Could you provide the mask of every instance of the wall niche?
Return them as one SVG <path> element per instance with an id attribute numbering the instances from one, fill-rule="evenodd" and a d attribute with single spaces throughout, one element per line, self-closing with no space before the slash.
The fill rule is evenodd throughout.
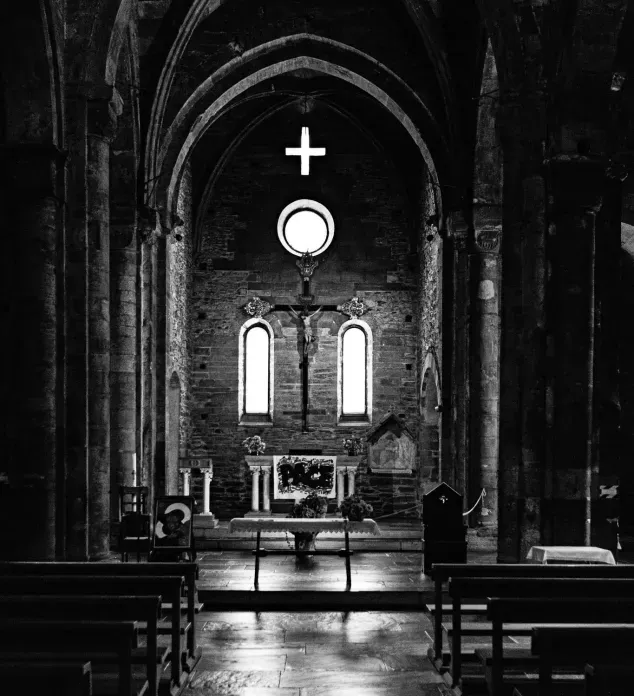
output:
<path id="1" fill-rule="evenodd" d="M 416 446 L 413 435 L 406 425 L 394 413 L 389 413 L 373 428 L 366 434 L 368 457 L 368 465 L 373 473 L 388 473 L 411 474 L 415 468 Z"/>

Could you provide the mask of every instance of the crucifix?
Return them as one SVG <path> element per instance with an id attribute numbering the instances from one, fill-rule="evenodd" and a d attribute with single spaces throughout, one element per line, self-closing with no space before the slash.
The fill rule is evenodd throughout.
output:
<path id="1" fill-rule="evenodd" d="M 328 305 L 324 304 L 317 306 L 313 304 L 314 297 L 310 293 L 310 277 L 318 263 L 310 254 L 306 253 L 296 262 L 302 275 L 303 283 L 303 293 L 298 297 L 300 304 L 296 305 L 272 305 L 268 302 L 257 297 L 253 298 L 243 306 L 246 313 L 254 317 L 261 317 L 272 311 L 288 311 L 299 320 L 300 341 L 300 363 L 302 391 L 302 432 L 308 432 L 309 393 L 309 347 L 314 343 L 316 338 L 310 321 L 321 312 L 336 312 L 346 315 L 352 319 L 358 319 L 369 309 L 359 297 L 355 296 L 339 305 Z"/>
<path id="2" fill-rule="evenodd" d="M 301 175 L 305 176 L 309 174 L 310 156 L 325 156 L 326 152 L 326 148 L 310 148 L 310 136 L 308 127 L 302 127 L 301 139 L 299 148 L 294 148 L 286 147 L 286 156 L 300 156 L 301 160 Z"/>

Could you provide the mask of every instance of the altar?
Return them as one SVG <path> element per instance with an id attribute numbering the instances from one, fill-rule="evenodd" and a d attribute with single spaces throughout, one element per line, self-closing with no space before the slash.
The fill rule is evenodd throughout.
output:
<path id="1" fill-rule="evenodd" d="M 251 509 L 244 517 L 261 517 L 271 515 L 271 488 L 274 500 L 297 500 L 313 492 L 328 498 L 336 498 L 338 507 L 346 496 L 353 495 L 355 490 L 355 478 L 361 456 L 300 455 L 246 455 L 245 459 L 251 476 Z"/>
<path id="2" fill-rule="evenodd" d="M 275 519 L 271 518 L 233 518 L 229 524 L 229 533 L 240 532 L 256 532 L 256 543 L 254 552 L 255 563 L 254 589 L 259 590 L 259 558 L 271 555 L 337 555 L 345 559 L 346 573 L 346 592 L 351 589 L 351 574 L 350 557 L 354 554 L 349 545 L 349 533 L 364 533 L 379 537 L 381 533 L 376 521 L 369 519 L 354 522 L 344 518 L 320 518 L 316 519 L 294 518 Z M 262 531 L 279 532 L 306 532 L 317 533 L 321 531 L 344 534 L 345 547 L 337 551 L 325 550 L 316 550 L 304 551 L 280 549 L 269 550 L 261 547 L 261 535 Z"/>

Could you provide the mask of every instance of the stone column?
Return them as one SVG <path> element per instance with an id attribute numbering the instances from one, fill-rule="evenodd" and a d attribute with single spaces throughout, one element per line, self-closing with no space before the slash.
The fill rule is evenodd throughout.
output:
<path id="1" fill-rule="evenodd" d="M 141 459 L 139 466 L 139 485 L 148 486 L 150 503 L 153 504 L 156 436 L 156 382 L 155 378 L 156 354 L 156 267 L 157 239 L 160 232 L 158 216 L 154 210 L 145 209 L 139 219 L 139 231 L 141 242 L 140 280 L 141 284 L 139 321 L 140 319 L 140 421 L 140 437 Z"/>
<path id="2" fill-rule="evenodd" d="M 337 492 L 336 490 L 337 498 L 337 505 L 340 506 L 343 500 L 344 496 L 344 483 L 345 469 L 342 467 L 337 467 L 336 476 L 337 474 Z"/>
<path id="3" fill-rule="evenodd" d="M 474 212 L 475 242 L 470 261 L 473 288 L 471 350 L 471 471 L 472 483 L 469 492 L 469 505 L 485 490 L 486 497 L 473 513 L 478 529 L 478 536 L 487 538 L 496 546 L 498 511 L 497 490 L 498 486 L 499 408 L 499 361 L 500 357 L 499 248 L 501 236 L 501 209 L 495 205 L 485 208 L 476 208 Z"/>
<path id="4" fill-rule="evenodd" d="M 259 513 L 259 482 L 260 472 L 259 468 L 252 468 L 251 471 L 252 476 L 251 507 L 251 511 L 255 513 Z"/>
<path id="5" fill-rule="evenodd" d="M 347 467 L 346 471 L 348 480 L 348 496 L 354 495 L 355 489 L 355 483 L 356 467 L 352 468 L 353 467 Z"/>
<path id="6" fill-rule="evenodd" d="M 498 562 L 524 561 L 529 547 L 542 541 L 544 482 L 549 447 L 546 408 L 547 376 L 545 295 L 546 285 L 546 196 L 543 163 L 544 142 L 548 140 L 546 128 L 545 107 L 548 101 L 544 92 L 538 90 L 519 93 L 504 92 L 497 116 L 497 128 L 503 147 L 503 230 L 501 246 L 500 301 L 501 331 L 500 396 L 499 461 L 503 463 L 498 472 Z"/>
<path id="7" fill-rule="evenodd" d="M 136 479 L 136 442 L 137 420 L 136 416 L 137 384 L 136 367 L 138 343 L 137 332 L 137 280 L 138 260 L 136 218 L 136 211 L 124 206 L 121 220 L 115 225 L 111 220 L 110 275 L 111 335 L 111 363 L 110 368 L 111 402 L 111 466 L 112 502 L 111 513 L 116 520 L 118 491 L 121 486 L 133 486 Z M 135 173 L 135 163 L 127 153 L 118 157 L 116 174 L 121 177 L 124 171 L 128 178 Z M 133 187 L 135 183 L 128 180 L 118 185 L 128 184 Z M 112 212 L 116 209 L 111 203 Z"/>
<path id="8" fill-rule="evenodd" d="M 263 502 L 267 515 L 270 514 L 270 501 L 267 509 L 266 499 L 270 500 L 270 490 L 268 480 L 273 464 L 273 455 L 246 455 L 245 459 L 252 477 L 251 500 L 252 501 L 251 510 L 245 514 L 245 517 L 257 517 L 262 515 L 259 509 L 260 505 L 259 486 L 260 474 L 264 472 L 263 495 Z"/>
<path id="9" fill-rule="evenodd" d="M 203 469 L 203 510 L 202 515 L 209 516 L 212 514 L 210 510 L 210 487 L 213 476 L 213 471 L 210 469 Z"/>
<path id="10" fill-rule="evenodd" d="M 3 267 L 4 303 L 8 304 L 9 312 L 5 319 L 5 351 L 10 355 L 4 366 L 3 390 L 7 439 L 2 468 L 8 475 L 11 488 L 10 499 L 3 501 L 1 517 L 6 530 L 14 528 L 0 550 L 0 557 L 31 560 L 54 560 L 56 551 L 56 467 L 64 464 L 57 457 L 57 429 L 63 427 L 63 419 L 58 417 L 57 408 L 63 370 L 59 369 L 58 340 L 60 313 L 57 285 L 59 242 L 63 243 L 60 193 L 63 189 L 64 157 L 54 146 L 35 144 L 5 145 L 0 151 L 0 195 L 2 202 L 0 213 L 4 235 Z"/>
<path id="11" fill-rule="evenodd" d="M 468 469 L 469 455 L 470 371 L 469 357 L 470 353 L 470 275 L 468 245 L 469 225 L 460 212 L 452 212 L 449 222 L 449 231 L 453 247 L 453 320 L 451 341 L 453 346 L 451 391 L 451 430 L 453 434 L 452 459 L 453 476 L 447 477 L 466 500 L 468 496 L 469 484 L 469 473 Z"/>
<path id="12" fill-rule="evenodd" d="M 261 470 L 263 486 L 262 505 L 262 511 L 270 515 L 271 504 L 270 499 L 270 484 L 271 466 L 262 466 Z"/>
<path id="13" fill-rule="evenodd" d="M 188 467 L 187 469 L 181 467 L 180 472 L 182 476 L 182 495 L 186 496 L 190 495 L 191 471 Z"/>
<path id="14" fill-rule="evenodd" d="M 552 270 L 553 276 L 552 304 L 553 316 L 551 327 L 554 346 L 554 400 L 552 490 L 550 515 L 551 543 L 562 545 L 590 545 L 591 499 L 596 493 L 596 479 L 598 475 L 593 456 L 594 406 L 596 215 L 601 205 L 605 181 L 605 169 L 599 162 L 584 156 L 561 156 L 550 161 L 550 182 L 553 198 L 553 219 L 554 225 Z"/>
<path id="15" fill-rule="evenodd" d="M 88 408 L 89 512 L 89 552 L 92 560 L 107 557 L 110 549 L 110 296 L 110 233 L 109 229 L 110 143 L 115 131 L 118 106 L 111 93 L 106 98 L 89 100 L 87 111 L 87 160 L 86 179 L 87 207 L 86 212 L 88 243 Z"/>

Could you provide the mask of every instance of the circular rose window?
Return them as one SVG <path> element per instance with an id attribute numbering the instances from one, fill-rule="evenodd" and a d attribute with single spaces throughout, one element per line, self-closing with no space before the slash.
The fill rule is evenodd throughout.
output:
<path id="1" fill-rule="evenodd" d="M 329 211 L 321 204 L 313 200 L 301 199 L 290 204 L 283 210 L 278 220 L 278 235 L 281 242 L 286 249 L 293 254 L 299 256 L 305 253 L 309 253 L 314 256 L 319 254 L 326 250 L 332 241 L 334 233 L 334 221 Z"/>

